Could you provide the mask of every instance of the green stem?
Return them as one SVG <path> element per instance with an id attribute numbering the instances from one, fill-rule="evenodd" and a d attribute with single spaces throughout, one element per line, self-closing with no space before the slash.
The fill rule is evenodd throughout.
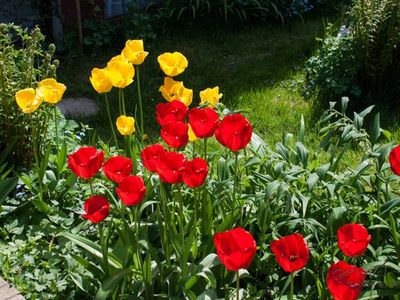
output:
<path id="1" fill-rule="evenodd" d="M 236 299 L 239 300 L 240 300 L 240 292 L 239 294 L 240 288 L 240 284 L 239 271 L 237 271 L 236 274 Z"/>
<path id="2" fill-rule="evenodd" d="M 94 195 L 94 191 L 93 187 L 92 178 L 90 178 L 89 181 L 90 189 L 92 197 Z"/>
<path id="3" fill-rule="evenodd" d="M 42 182 L 43 178 L 41 173 L 40 171 L 40 167 L 38 153 L 38 147 L 37 143 L 35 125 L 36 125 L 33 118 L 34 114 L 33 115 L 32 113 L 30 122 L 31 120 L 32 139 L 32 143 L 33 153 L 35 161 L 36 171 L 38 179 L 39 192 L 38 194 L 39 198 L 39 202 L 43 200 L 43 187 Z"/>
<path id="4" fill-rule="evenodd" d="M 235 152 L 235 157 L 234 174 L 233 192 L 233 203 L 237 200 L 236 197 L 236 192 L 238 181 L 238 152 Z M 240 225 L 242 222 L 242 210 L 241 205 L 239 200 L 238 199 L 238 203 L 240 211 Z"/>
<path id="5" fill-rule="evenodd" d="M 209 139 L 205 138 L 204 141 L 204 159 L 207 160 L 207 140 Z"/>
<path id="6" fill-rule="evenodd" d="M 193 141 L 192 144 L 192 157 L 194 160 L 195 156 L 195 141 Z"/>
<path id="7" fill-rule="evenodd" d="M 57 109 L 55 105 L 53 106 L 54 114 L 54 120 L 55 128 L 56 144 L 56 151 L 58 157 L 59 147 L 58 130 L 57 113 Z"/>
<path id="8" fill-rule="evenodd" d="M 122 89 L 120 89 L 121 97 L 122 107 L 122 111 L 124 115 L 126 115 L 125 100 L 124 94 L 124 90 Z"/>
<path id="9" fill-rule="evenodd" d="M 290 275 L 290 298 L 288 299 L 293 300 L 294 298 L 294 275 L 292 272 Z"/>
<path id="10" fill-rule="evenodd" d="M 139 266 L 140 269 L 144 272 L 144 271 L 142 268 L 142 261 L 140 251 L 140 247 L 139 240 L 140 242 L 139 233 L 139 229 L 140 225 L 139 223 L 140 221 L 138 216 L 139 214 L 139 208 L 140 206 L 138 205 L 135 210 L 134 213 L 135 232 L 136 238 L 136 251 L 137 259 Z M 141 274 L 143 274 L 144 277 L 144 273 Z M 132 208 L 133 210 L 133 207 Z"/>
<path id="11" fill-rule="evenodd" d="M 183 280 L 186 274 L 186 263 L 183 259 L 182 260 L 184 251 L 185 245 L 185 241 L 184 234 L 185 236 L 184 227 L 184 221 L 183 204 L 183 200 L 181 188 L 181 184 L 178 184 L 179 212 L 179 221 L 181 236 L 181 252 L 182 250 L 181 257 L 181 262 L 182 278 L 182 282 L 183 284 Z"/>
<path id="12" fill-rule="evenodd" d="M 109 276 L 109 270 L 108 257 L 108 253 L 107 244 L 105 240 L 104 239 L 103 228 L 103 224 L 101 223 L 99 223 L 98 230 L 99 228 L 100 243 L 101 243 L 103 258 L 105 275 L 107 279 Z"/>
<path id="13" fill-rule="evenodd" d="M 114 124 L 112 120 L 110 110 L 108 96 L 107 94 L 104 94 L 105 98 L 107 114 L 108 114 L 108 118 L 110 123 L 110 127 L 112 132 L 115 144 L 118 150 L 118 143 L 114 127 Z"/>
<path id="14" fill-rule="evenodd" d="M 378 215 L 380 218 L 381 214 L 380 199 L 381 185 L 379 175 L 376 176 L 377 194 L 377 207 Z M 379 226 L 377 229 L 376 240 L 378 246 L 380 243 L 380 229 Z"/>
<path id="15" fill-rule="evenodd" d="M 139 109 L 140 123 L 140 127 L 139 131 L 141 132 L 142 136 L 145 134 L 144 125 L 143 109 L 141 93 L 140 78 L 139 66 L 136 66 L 137 87 L 139 104 Z"/>

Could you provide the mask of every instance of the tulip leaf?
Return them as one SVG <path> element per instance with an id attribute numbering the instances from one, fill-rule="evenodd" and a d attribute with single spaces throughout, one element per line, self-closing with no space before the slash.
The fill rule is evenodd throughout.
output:
<path id="1" fill-rule="evenodd" d="M 111 276 L 111 277 L 104 281 L 101 287 L 97 292 L 95 298 L 95 300 L 103 300 L 107 299 L 107 298 L 110 293 L 121 280 L 132 273 L 132 269 L 120 269 Z"/>
<path id="2" fill-rule="evenodd" d="M 392 199 L 383 204 L 381 208 L 382 211 L 382 215 L 384 215 L 392 210 L 392 208 L 398 205 L 400 205 L 400 198 L 394 198 L 396 199 Z"/>
<path id="3" fill-rule="evenodd" d="M 67 232 L 59 232 L 58 236 L 61 236 L 66 238 L 73 242 L 77 245 L 83 248 L 95 256 L 102 259 L 103 258 L 101 246 L 100 246 L 96 244 L 90 240 L 81 236 Z M 122 269 L 123 264 L 122 263 L 114 254 L 110 253 L 108 253 L 108 260 L 110 265 L 116 268 Z"/>
<path id="4" fill-rule="evenodd" d="M 18 178 L 14 177 L 12 178 L 7 178 L 0 182 L 0 203 L 2 203 L 11 191 L 13 191 L 16 186 L 18 182 Z"/>
<path id="5" fill-rule="evenodd" d="M 305 131 L 305 126 L 304 117 L 305 116 L 301 115 L 300 128 L 299 137 L 299 141 L 302 143 L 304 143 Z"/>
<path id="6" fill-rule="evenodd" d="M 383 268 L 390 268 L 400 273 L 400 266 L 397 265 L 391 262 L 380 260 L 378 261 L 372 262 L 365 265 L 362 267 L 368 272 L 369 272 L 376 269 Z"/>
<path id="7" fill-rule="evenodd" d="M 204 267 L 211 268 L 215 266 L 220 265 L 221 263 L 217 255 L 218 254 L 212 253 L 208 255 L 199 263 Z"/>

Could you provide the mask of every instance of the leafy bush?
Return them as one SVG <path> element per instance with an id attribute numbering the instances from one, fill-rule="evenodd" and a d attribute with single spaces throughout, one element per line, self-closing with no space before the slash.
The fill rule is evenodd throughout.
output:
<path id="1" fill-rule="evenodd" d="M 169 16 L 174 17 L 178 20 L 188 17 L 194 19 L 198 18 L 213 17 L 217 19 L 223 19 L 226 23 L 230 18 L 238 19 L 242 22 L 245 22 L 253 18 L 262 19 L 274 17 L 282 20 L 286 17 L 302 14 L 313 9 L 314 5 L 309 0 L 265 0 L 220 0 L 216 1 L 202 0 L 198 1 L 188 0 L 169 0 L 164 3 L 163 9 Z"/>
<path id="2" fill-rule="evenodd" d="M 307 62 L 307 76 L 306 91 L 315 92 L 327 101 L 346 95 L 354 95 L 354 104 L 373 102 L 379 100 L 376 104 L 388 106 L 398 101 L 400 70 L 400 12 L 400 2 L 396 0 L 354 0 L 348 14 L 348 23 L 342 26 L 338 34 L 333 29 L 333 25 L 329 26 L 321 47 L 313 57 Z"/>
<path id="3" fill-rule="evenodd" d="M 58 60 L 53 60 L 53 55 L 55 51 L 54 45 L 50 45 L 47 51 L 43 49 L 42 44 L 45 38 L 37 27 L 30 32 L 18 26 L 11 24 L 0 24 L 0 137 L 0 152 L 7 147 L 7 145 L 14 144 L 19 146 L 13 148 L 12 153 L 14 160 L 18 163 L 25 161 L 30 161 L 32 154 L 31 150 L 33 131 L 39 132 L 37 144 L 40 145 L 47 129 L 49 109 L 44 109 L 39 113 L 29 115 L 21 113 L 15 101 L 15 93 L 21 89 L 34 86 L 42 79 L 55 76 L 58 64 Z"/>
<path id="4" fill-rule="evenodd" d="M 306 72 L 306 81 L 304 89 L 306 96 L 310 97 L 314 93 L 319 93 L 320 98 L 332 100 L 342 95 L 348 95 L 358 97 L 361 93 L 361 89 L 358 85 L 356 75 L 361 66 L 361 62 L 355 51 L 354 38 L 349 29 L 343 26 L 339 34 L 337 34 L 337 28 L 330 24 L 326 29 L 324 38 L 320 47 L 317 51 L 315 55 L 308 59 L 305 66 Z"/>

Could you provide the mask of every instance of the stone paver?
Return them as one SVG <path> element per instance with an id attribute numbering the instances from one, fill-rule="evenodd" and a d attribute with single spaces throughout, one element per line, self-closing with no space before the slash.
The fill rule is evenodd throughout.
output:
<path id="1" fill-rule="evenodd" d="M 17 290 L 9 286 L 9 284 L 4 280 L 0 277 L 0 300 L 25 300 L 25 299 L 22 295 L 21 296 Z"/>
<path id="2" fill-rule="evenodd" d="M 94 100 L 89 98 L 83 97 L 79 97 L 75 98 L 65 98 L 56 105 L 60 110 L 63 115 L 68 118 L 83 117 L 96 115 L 98 112 L 98 108 Z"/>

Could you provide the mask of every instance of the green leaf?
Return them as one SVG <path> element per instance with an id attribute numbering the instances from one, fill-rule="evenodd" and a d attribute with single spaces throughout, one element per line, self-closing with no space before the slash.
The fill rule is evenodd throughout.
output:
<path id="1" fill-rule="evenodd" d="M 305 116 L 301 115 L 300 128 L 299 137 L 299 141 L 302 143 L 304 143 L 305 132 L 305 128 L 304 117 Z"/>
<path id="2" fill-rule="evenodd" d="M 349 98 L 347 97 L 342 97 L 341 100 L 341 111 L 343 115 L 345 115 L 345 111 L 346 112 L 349 101 Z M 331 108 L 333 108 L 332 106 Z"/>
<path id="3" fill-rule="evenodd" d="M 378 113 L 376 114 L 375 114 L 373 122 L 372 129 L 370 136 L 371 137 L 371 141 L 374 145 L 378 140 L 379 138 L 381 133 L 380 122 L 380 114 Z"/>
<path id="4" fill-rule="evenodd" d="M 400 198 L 397 198 L 390 200 L 383 204 L 381 208 L 382 213 L 383 215 L 391 211 L 395 206 L 400 205 Z"/>
<path id="5" fill-rule="evenodd" d="M 105 300 L 113 289 L 114 289 L 119 282 L 120 281 L 132 273 L 132 270 L 128 269 L 119 269 L 109 278 L 103 282 L 102 286 L 97 292 L 95 298 L 95 300 Z"/>
<path id="6" fill-rule="evenodd" d="M 83 248 L 95 256 L 101 259 L 103 258 L 101 246 L 96 244 L 88 239 L 78 235 L 67 232 L 63 231 L 65 232 L 61 232 L 56 236 L 61 236 L 66 238 L 73 242 L 77 245 Z M 113 254 L 112 253 L 108 253 L 108 260 L 110 265 L 116 268 L 122 269 L 123 265 L 121 261 Z"/>
<path id="7" fill-rule="evenodd" d="M 376 269 L 383 268 L 390 268 L 400 273 L 400 266 L 395 264 L 391 262 L 379 260 L 379 261 L 372 262 L 365 265 L 362 267 L 368 272 L 369 272 Z"/>
<path id="8" fill-rule="evenodd" d="M 14 190 L 18 182 L 18 178 L 14 177 L 12 178 L 7 178 L 4 180 L 0 182 L 0 203 L 2 203 L 8 195 L 10 192 Z"/>
<path id="9" fill-rule="evenodd" d="M 57 162 L 57 169 L 59 175 L 64 169 L 65 169 L 67 156 L 67 147 L 65 142 L 63 142 L 61 149 L 58 153 Z"/>
<path id="10" fill-rule="evenodd" d="M 211 268 L 215 266 L 220 265 L 221 263 L 217 255 L 218 254 L 212 253 L 208 255 L 199 263 L 204 267 Z"/>

